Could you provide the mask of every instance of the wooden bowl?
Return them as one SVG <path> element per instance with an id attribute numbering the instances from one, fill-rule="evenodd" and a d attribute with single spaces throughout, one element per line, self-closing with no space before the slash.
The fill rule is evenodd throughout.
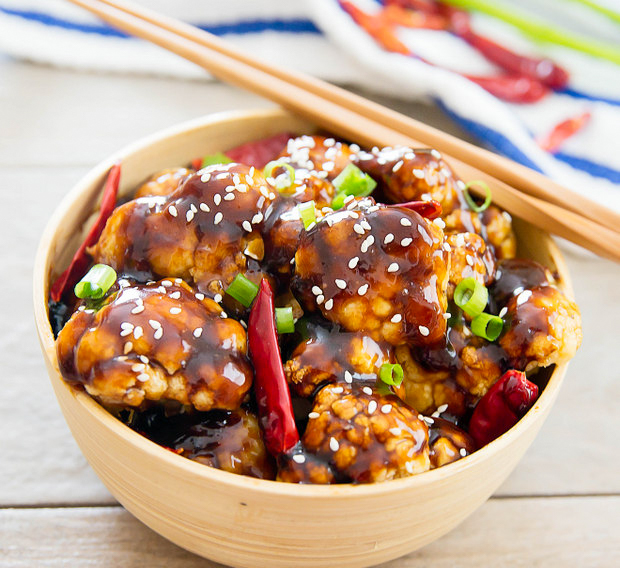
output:
<path id="1" fill-rule="evenodd" d="M 163 132 L 132 145 L 92 169 L 62 201 L 45 230 L 37 255 L 34 273 L 34 305 L 37 328 L 47 368 L 62 411 L 78 445 L 104 484 L 125 508 L 156 532 L 189 551 L 228 565 L 240 567 L 366 567 L 398 557 L 430 543 L 451 530 L 482 504 L 508 476 L 533 440 L 556 399 L 567 365 L 555 367 L 536 405 L 511 430 L 481 450 L 450 465 L 412 477 L 374 484 L 325 486 L 295 485 L 239 476 L 198 464 L 159 447 L 115 419 L 85 393 L 71 388 L 61 378 L 47 308 L 50 281 L 64 269 L 77 248 L 98 201 L 106 173 L 115 161 L 123 159 L 121 195 L 127 195 L 136 185 L 157 170 L 187 163 L 193 158 L 283 131 L 311 133 L 315 127 L 279 109 L 261 112 L 229 113 L 205 117 Z M 519 255 L 537 260 L 558 273 L 566 294 L 572 295 L 569 278 L 562 256 L 548 235 L 516 218 L 515 227 L 519 240 Z"/>

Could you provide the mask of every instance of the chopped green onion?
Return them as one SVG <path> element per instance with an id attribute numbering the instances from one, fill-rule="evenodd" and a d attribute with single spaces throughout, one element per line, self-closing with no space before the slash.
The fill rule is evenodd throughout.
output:
<path id="1" fill-rule="evenodd" d="M 345 199 L 348 197 L 346 193 L 342 192 L 336 195 L 332 201 L 330 207 L 335 211 L 341 209 L 344 205 Z"/>
<path id="2" fill-rule="evenodd" d="M 202 160 L 201 169 L 211 165 L 231 163 L 233 161 L 223 153 L 220 152 L 215 154 L 205 156 Z"/>
<path id="3" fill-rule="evenodd" d="M 250 307 L 259 290 L 259 286 L 241 274 L 237 274 L 226 290 L 226 293 L 238 301 L 246 307 Z"/>
<path id="4" fill-rule="evenodd" d="M 95 264 L 88 272 L 74 287 L 74 292 L 77 297 L 83 299 L 98 299 L 102 298 L 116 281 L 117 275 L 113 268 L 104 264 Z"/>
<path id="5" fill-rule="evenodd" d="M 298 210 L 305 229 L 307 230 L 316 224 L 317 220 L 316 221 L 315 205 L 314 201 L 309 201 L 297 205 Z"/>
<path id="6" fill-rule="evenodd" d="M 400 364 L 392 364 L 386 363 L 381 366 L 379 374 L 379 378 L 385 383 L 389 385 L 398 386 L 402 383 L 404 376 L 404 372 Z"/>
<path id="7" fill-rule="evenodd" d="M 492 194 L 490 189 L 488 185 L 484 181 L 480 180 L 475 180 L 467 183 L 464 188 L 463 193 L 465 199 L 468 205 L 474 212 L 478 213 L 482 212 L 488 208 L 492 201 Z M 475 185 L 479 187 L 484 190 L 485 194 L 485 198 L 484 202 L 480 205 L 477 204 L 472 197 L 469 192 L 469 188 Z"/>
<path id="8" fill-rule="evenodd" d="M 488 289 L 473 277 L 469 277 L 462 280 L 457 286 L 454 292 L 454 302 L 466 313 L 470 316 L 474 317 L 482 313 L 488 302 Z"/>
<path id="9" fill-rule="evenodd" d="M 280 175 L 276 179 L 276 187 L 280 193 L 294 185 L 295 179 L 295 170 L 289 163 L 282 161 L 270 161 L 265 167 L 263 171 L 265 177 L 267 178 L 272 177 L 273 172 L 278 168 L 283 168 L 286 170 L 288 181 L 282 181 Z"/>
<path id="10" fill-rule="evenodd" d="M 353 164 L 348 164 L 338 176 L 332 182 L 334 186 L 337 190 L 337 194 L 342 193 L 361 197 L 370 195 L 378 183 L 367 174 L 361 171 L 358 167 Z"/>
<path id="11" fill-rule="evenodd" d="M 485 313 L 481 313 L 472 320 L 471 329 L 474 334 L 489 341 L 495 341 L 500 335 L 503 329 L 504 321 L 498 316 Z"/>
<path id="12" fill-rule="evenodd" d="M 276 325 L 278 333 L 291 333 L 295 332 L 295 323 L 293 317 L 293 309 L 290 305 L 286 307 L 281 307 L 275 308 L 275 315 Z"/>

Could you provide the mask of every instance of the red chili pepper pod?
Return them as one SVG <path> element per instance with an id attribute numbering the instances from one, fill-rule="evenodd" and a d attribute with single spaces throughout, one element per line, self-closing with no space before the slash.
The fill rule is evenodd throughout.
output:
<path id="1" fill-rule="evenodd" d="M 286 146 L 289 139 L 294 137 L 292 133 L 283 132 L 262 140 L 247 143 L 231 149 L 225 152 L 225 155 L 233 161 L 261 169 L 269 162 L 275 159 Z"/>
<path id="2" fill-rule="evenodd" d="M 540 81 L 521 75 L 479 76 L 463 75 L 468 79 L 477 84 L 493 95 L 508 102 L 519 103 L 531 103 L 536 102 L 549 93 L 549 89 L 544 86 Z"/>
<path id="3" fill-rule="evenodd" d="M 434 219 L 440 217 L 442 212 L 442 207 L 440 203 L 435 200 L 431 200 L 429 201 L 414 201 L 406 202 L 394 205 L 396 207 L 402 207 L 416 212 L 423 217 L 430 219 Z"/>
<path id="4" fill-rule="evenodd" d="M 581 114 L 563 121 L 558 124 L 545 136 L 537 140 L 539 146 L 543 149 L 551 153 L 556 153 L 565 141 L 583 129 L 591 119 L 591 115 L 588 111 Z"/>
<path id="5" fill-rule="evenodd" d="M 505 373 L 489 390 L 478 403 L 472 415 L 469 426 L 469 433 L 475 441 L 479 447 L 486 445 L 510 429 L 529 410 L 536 400 L 538 395 L 538 389 L 537 385 L 527 380 L 525 373 L 511 369 Z"/>
<path id="6" fill-rule="evenodd" d="M 96 243 L 100 236 L 108 219 L 114 210 L 116 203 L 121 172 L 121 163 L 116 163 L 110 170 L 105 183 L 99 214 L 94 224 L 80 247 L 75 254 L 69 266 L 55 281 L 51 287 L 50 296 L 53 301 L 59 301 L 69 289 L 71 289 L 83 274 L 90 263 L 90 258 L 85 250 Z"/>
<path id="7" fill-rule="evenodd" d="M 291 399 L 282 364 L 276 327 L 273 290 L 267 280 L 263 279 L 251 310 L 248 325 L 248 338 L 250 352 L 255 371 L 255 390 L 261 424 L 267 449 L 272 455 L 277 456 L 289 450 L 299 442 L 299 436 L 295 422 Z"/>

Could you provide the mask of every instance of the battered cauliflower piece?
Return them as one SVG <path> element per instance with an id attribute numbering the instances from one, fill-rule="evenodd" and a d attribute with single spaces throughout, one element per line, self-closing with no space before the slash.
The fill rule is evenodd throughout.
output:
<path id="1" fill-rule="evenodd" d="M 218 304 L 195 292 L 181 279 L 162 281 L 146 285 L 127 285 L 112 294 L 98 311 L 82 309 L 77 310 L 58 335 L 57 352 L 63 377 L 69 382 L 83 385 L 86 391 L 104 404 L 138 407 L 145 401 L 176 401 L 203 411 L 214 409 L 237 409 L 252 385 L 253 373 L 247 354 L 246 332 L 238 322 L 228 318 Z"/>
<path id="2" fill-rule="evenodd" d="M 454 233 L 446 236 L 445 241 L 450 246 L 450 259 L 449 282 L 447 292 L 447 296 L 449 300 L 453 299 L 455 289 L 462 280 L 472 277 L 487 287 L 493 280 L 495 269 L 495 257 L 487 247 L 483 239 L 478 234 L 466 232 L 468 233 Z"/>
<path id="3" fill-rule="evenodd" d="M 167 196 L 177 189 L 194 171 L 183 167 L 176 167 L 163 170 L 152 176 L 149 180 L 139 187 L 134 196 L 134 198 L 153 196 Z"/>
<path id="4" fill-rule="evenodd" d="M 427 425 L 411 409 L 394 396 L 383 396 L 370 388 L 345 385 L 327 385 L 317 394 L 302 441 L 304 449 L 329 464 L 338 482 L 367 483 L 409 476 L 428 470 L 430 466 Z"/>
<path id="5" fill-rule="evenodd" d="M 504 319 L 507 323 L 505 331 L 498 342 L 506 352 L 513 367 L 519 370 L 531 371 L 538 367 L 564 363 L 573 357 L 581 343 L 582 336 L 580 312 L 576 304 L 553 286 L 541 286 L 525 290 L 510 299 L 507 304 Z"/>
<path id="6" fill-rule="evenodd" d="M 426 419 L 430 425 L 429 428 L 429 438 L 431 470 L 454 462 L 474 452 L 476 448 L 474 441 L 466 432 L 447 420 L 434 417 Z"/>
<path id="7" fill-rule="evenodd" d="M 316 456 L 305 451 L 303 447 L 299 446 L 294 448 L 290 453 L 279 456 L 279 467 L 277 477 L 277 481 L 301 484 L 329 484 L 336 483 L 336 477 L 331 466 Z"/>
<path id="8" fill-rule="evenodd" d="M 177 190 L 167 197 L 150 197 L 136 199 L 118 207 L 109 219 L 97 244 L 89 250 L 96 262 L 110 265 L 119 272 L 133 274 L 142 281 L 152 277 L 179 277 L 195 285 L 202 292 L 212 297 L 222 293 L 238 273 L 242 273 L 253 279 L 260 279 L 258 263 L 264 257 L 264 245 L 261 233 L 266 218 L 271 212 L 276 193 L 260 173 L 253 168 L 239 164 L 232 163 L 210 166 L 189 177 Z"/>
<path id="9" fill-rule="evenodd" d="M 360 150 L 356 145 L 352 147 L 331 137 L 327 138 L 319 135 L 310 136 L 306 135 L 289 140 L 284 151 L 280 154 L 280 158 L 288 159 L 297 170 L 306 170 L 320 178 L 332 180 L 350 163 L 354 150 Z"/>
<path id="10" fill-rule="evenodd" d="M 373 148 L 370 152 L 360 151 L 351 159 L 359 168 L 378 182 L 378 189 L 382 191 L 388 199 L 395 203 L 399 203 L 416 200 L 428 201 L 432 199 L 440 202 L 444 216 L 460 205 L 460 191 L 457 187 L 457 178 L 437 150 L 423 149 L 414 150 L 408 147 L 397 147 Z"/>
<path id="11" fill-rule="evenodd" d="M 275 479 L 275 467 L 271 457 L 266 451 L 257 417 L 244 409 L 232 411 L 214 411 L 200 415 L 200 421 L 193 424 L 174 440 L 170 449 L 182 456 L 205 465 L 233 473 L 264 479 Z"/>
<path id="12" fill-rule="evenodd" d="M 297 395 L 303 397 L 311 397 L 319 387 L 329 383 L 355 383 L 367 381 L 374 385 L 378 377 L 381 366 L 394 361 L 391 345 L 378 343 L 366 335 L 359 333 L 341 332 L 335 329 L 331 331 L 314 325 L 309 331 L 310 337 L 296 348 L 284 366 L 285 373 L 291 389 Z"/>
<path id="13" fill-rule="evenodd" d="M 407 209 L 377 205 L 369 198 L 351 204 L 355 207 L 328 214 L 313 228 L 303 232 L 295 258 L 295 274 L 291 283 L 292 290 L 309 311 L 319 310 L 325 318 L 341 325 L 347 330 L 365 333 L 377 341 L 385 341 L 393 345 L 404 343 L 420 345 L 432 345 L 444 340 L 446 325 L 445 321 L 448 253 L 443 247 L 443 233 L 439 227 Z"/>

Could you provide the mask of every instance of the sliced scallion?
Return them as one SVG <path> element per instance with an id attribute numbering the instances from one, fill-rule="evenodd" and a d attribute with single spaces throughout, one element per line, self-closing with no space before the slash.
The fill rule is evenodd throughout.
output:
<path id="1" fill-rule="evenodd" d="M 241 274 L 237 274 L 226 290 L 226 293 L 238 301 L 246 307 L 250 307 L 259 290 L 258 285 L 251 281 Z"/>
<path id="2" fill-rule="evenodd" d="M 462 280 L 457 286 L 454 292 L 454 303 L 471 317 L 475 317 L 483 312 L 488 302 L 488 289 L 473 277 L 469 277 Z"/>
<path id="3" fill-rule="evenodd" d="M 314 201 L 309 201 L 297 205 L 298 210 L 305 229 L 307 230 L 316 224 L 317 220 L 316 219 L 315 205 Z"/>
<path id="4" fill-rule="evenodd" d="M 499 337 L 502 332 L 504 323 L 502 319 L 498 316 L 485 313 L 481 313 L 472 319 L 471 329 L 474 334 L 489 341 L 494 341 Z"/>
<path id="5" fill-rule="evenodd" d="M 286 175 L 282 174 L 275 178 L 276 183 L 276 187 L 280 193 L 294 185 L 295 179 L 295 170 L 289 163 L 279 160 L 281 161 L 271 161 L 264 167 L 263 173 L 266 178 L 273 177 L 274 170 L 281 168 L 286 169 Z"/>
<path id="6" fill-rule="evenodd" d="M 104 264 L 95 264 L 88 272 L 74 287 L 74 292 L 77 297 L 83 299 L 99 299 L 103 297 L 114 283 L 116 281 L 117 275 L 113 268 Z"/>
<path id="7" fill-rule="evenodd" d="M 287 333 L 291 333 L 295 332 L 295 324 L 293 316 L 293 309 L 290 305 L 286 307 L 279 307 L 275 308 L 275 317 L 277 330 L 279 334 Z"/>
<path id="8" fill-rule="evenodd" d="M 404 376 L 404 372 L 400 364 L 392 364 L 386 363 L 381 366 L 379 374 L 379 378 L 386 384 L 398 387 L 402 383 Z"/>
<path id="9" fill-rule="evenodd" d="M 353 164 L 348 164 L 338 176 L 332 182 L 338 193 L 343 193 L 347 195 L 352 195 L 361 197 L 370 195 L 378 183 L 367 174 L 361 171 L 358 167 Z"/>
<path id="10" fill-rule="evenodd" d="M 475 180 L 467 183 L 463 191 L 464 197 L 468 205 L 474 212 L 478 213 L 482 212 L 488 208 L 492 201 L 492 195 L 489 186 L 483 180 Z M 476 186 L 484 190 L 485 194 L 484 202 L 480 205 L 477 204 L 469 193 L 469 187 Z"/>
<path id="11" fill-rule="evenodd" d="M 335 211 L 340 209 L 344 206 L 345 200 L 348 197 L 346 193 L 342 192 L 336 195 L 332 201 L 330 207 Z"/>
<path id="12" fill-rule="evenodd" d="M 231 163 L 233 161 L 223 153 L 221 152 L 203 157 L 201 165 L 201 169 L 211 165 Z"/>

